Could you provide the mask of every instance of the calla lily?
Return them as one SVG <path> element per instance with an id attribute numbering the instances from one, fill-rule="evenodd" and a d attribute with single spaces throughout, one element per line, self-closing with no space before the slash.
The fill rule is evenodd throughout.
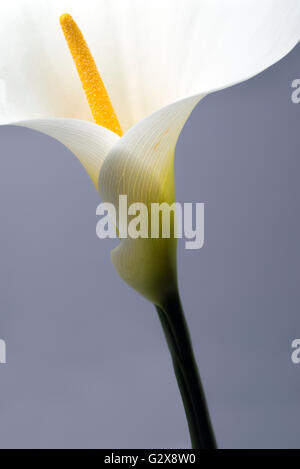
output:
<path id="1" fill-rule="evenodd" d="M 174 201 L 173 161 L 175 148 L 180 132 L 193 109 L 206 94 L 242 81 L 260 72 L 287 54 L 299 40 L 300 28 L 300 0 L 128 0 L 50 0 L 12 0 L 6 4 L 1 20 L 0 107 L 0 124 L 13 123 L 41 131 L 57 139 L 71 150 L 81 161 L 97 188 L 100 173 L 99 191 L 104 200 L 116 203 L 119 193 L 128 195 L 129 202 Z M 176 243 L 169 241 L 123 240 L 112 254 L 113 263 L 120 274 L 128 283 L 152 301 L 160 304 L 176 283 Z M 124 134 L 122 138 L 104 127 L 93 123 L 93 116 L 84 97 L 74 66 L 58 24 L 58 17 L 66 11 L 72 14 L 85 34 Z"/>
<path id="2" fill-rule="evenodd" d="M 50 0 L 10 0 L 1 15 L 0 110 L 0 123 L 24 126 L 52 136 L 72 151 L 84 166 L 104 201 L 118 205 L 119 194 L 127 194 L 129 203 L 174 202 L 174 156 L 177 140 L 190 114 L 203 97 L 212 92 L 235 84 L 254 76 L 285 56 L 300 40 L 300 0 Z M 162 310 L 167 309 L 177 293 L 176 254 L 176 241 L 171 239 L 124 239 L 112 253 L 113 264 L 123 279 Z M 80 27 L 89 45 L 92 57 L 72 17 Z M 171 336 L 170 327 L 162 318 L 163 326 L 167 335 Z M 82 82 L 78 78 L 73 61 L 66 45 L 66 39 Z M 65 12 L 71 13 L 60 18 L 64 36 L 60 30 L 58 19 Z M 179 365 L 179 381 L 184 371 Z M 85 100 L 81 84 L 87 94 Z"/>

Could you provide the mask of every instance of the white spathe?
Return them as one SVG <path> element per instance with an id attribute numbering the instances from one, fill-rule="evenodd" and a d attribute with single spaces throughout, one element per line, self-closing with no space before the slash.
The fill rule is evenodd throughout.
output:
<path id="1" fill-rule="evenodd" d="M 18 123 L 50 135 L 66 145 L 82 162 L 96 185 L 100 173 L 100 192 L 105 201 L 114 202 L 120 193 L 128 195 L 130 202 L 173 201 L 174 195 L 173 160 L 176 143 L 183 126 L 196 104 L 208 93 L 243 81 L 266 69 L 287 54 L 300 39 L 300 0 L 39 0 L 9 0 L 2 9 L 0 20 L 0 124 Z M 162 292 L 172 288 L 176 274 L 176 242 L 148 242 L 124 240 L 112 254 L 114 265 L 125 280 L 152 301 L 161 302 Z M 91 115 L 76 71 L 59 24 L 59 16 L 65 12 L 70 13 L 81 28 L 97 64 L 125 134 L 121 139 L 105 129 L 90 122 Z"/>
<path id="2" fill-rule="evenodd" d="M 59 141 L 77 156 L 92 180 L 96 188 L 98 188 L 98 180 L 101 167 L 108 153 L 120 138 L 120 137 L 106 128 L 100 127 L 96 124 L 91 122 L 76 119 L 64 118 L 50 118 L 46 119 L 36 119 L 23 121 L 19 121 L 15 124 L 19 126 L 23 126 L 46 134 Z"/>
<path id="3" fill-rule="evenodd" d="M 82 93 L 81 85 L 59 24 L 59 16 L 65 12 L 69 12 L 83 31 L 107 88 L 124 131 L 159 108 L 191 95 L 210 92 L 242 81 L 260 72 L 287 54 L 299 40 L 300 18 L 300 0 L 50 0 L 10 0 L 2 6 L 0 21 L 0 77 L 6 96 L 0 105 L 0 122 L 5 123 L 29 118 L 66 117 L 91 120 L 91 114 Z"/>

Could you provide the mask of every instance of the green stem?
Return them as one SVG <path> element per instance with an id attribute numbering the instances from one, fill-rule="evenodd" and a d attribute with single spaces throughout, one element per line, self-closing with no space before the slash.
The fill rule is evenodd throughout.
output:
<path id="1" fill-rule="evenodd" d="M 193 449 L 216 449 L 217 446 L 208 411 L 205 397 L 198 370 L 186 321 L 178 294 L 164 303 L 163 307 L 155 305 L 165 334 L 172 358 L 175 372 L 183 402 L 187 418 L 191 439 Z"/>

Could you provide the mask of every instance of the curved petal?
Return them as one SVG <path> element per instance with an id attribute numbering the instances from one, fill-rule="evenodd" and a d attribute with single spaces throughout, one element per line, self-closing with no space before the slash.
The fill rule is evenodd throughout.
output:
<path id="1" fill-rule="evenodd" d="M 99 180 L 99 191 L 103 200 L 114 204 L 117 209 L 119 205 L 119 195 L 127 195 L 128 206 L 136 202 L 145 204 L 148 208 L 148 214 L 151 213 L 151 203 L 167 203 L 172 205 L 175 199 L 174 180 L 174 156 L 176 144 L 183 127 L 194 108 L 203 96 L 199 95 L 176 103 L 162 109 L 143 120 L 127 132 L 111 150 L 107 156 L 101 169 Z M 123 239 L 116 249 L 112 251 L 112 261 L 120 276 L 130 285 L 151 301 L 161 305 L 176 287 L 177 283 L 176 262 L 176 241 L 175 237 L 168 239 L 159 238 L 155 239 Z"/>
<path id="2" fill-rule="evenodd" d="M 143 118 L 160 108 L 185 97 L 222 88 L 246 79 L 260 72 L 287 54 L 300 39 L 300 2 L 295 0 L 86 0 L 10 0 L 1 11 L 0 24 L 0 122 L 4 123 L 22 119 L 46 117 L 68 117 L 92 120 L 74 66 L 63 37 L 58 20 L 61 13 L 68 12 L 73 15 L 81 28 L 91 49 L 124 131 Z"/>
<path id="3" fill-rule="evenodd" d="M 55 119 L 40 119 L 28 121 L 22 121 L 11 124 L 30 128 L 48 135 L 56 139 L 68 148 L 77 157 L 84 167 L 97 188 L 100 169 L 106 156 L 112 147 L 119 139 L 117 135 L 106 129 L 95 124 L 84 121 L 73 119 L 68 119 L 59 118 Z"/>

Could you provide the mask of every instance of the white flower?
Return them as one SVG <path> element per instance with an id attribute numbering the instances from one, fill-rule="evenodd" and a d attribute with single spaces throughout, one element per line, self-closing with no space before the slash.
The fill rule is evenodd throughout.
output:
<path id="1" fill-rule="evenodd" d="M 80 159 L 97 187 L 100 172 L 99 191 L 104 200 L 117 204 L 119 194 L 127 194 L 130 202 L 174 201 L 173 161 L 175 148 L 180 133 L 193 108 L 206 94 L 245 80 L 266 69 L 287 54 L 300 40 L 300 0 L 10 0 L 2 6 L 0 24 L 0 124 L 16 123 L 45 133 L 57 139 L 70 149 Z M 132 286 L 152 301 L 160 304 L 176 284 L 176 243 L 172 240 L 140 240 L 123 240 L 112 254 L 113 263 L 122 277 Z M 121 138 L 111 131 L 92 122 L 92 116 L 58 21 L 61 14 L 68 12 L 72 15 L 84 34 L 104 82 L 124 134 Z"/>

